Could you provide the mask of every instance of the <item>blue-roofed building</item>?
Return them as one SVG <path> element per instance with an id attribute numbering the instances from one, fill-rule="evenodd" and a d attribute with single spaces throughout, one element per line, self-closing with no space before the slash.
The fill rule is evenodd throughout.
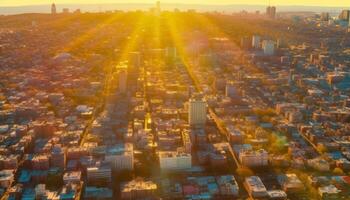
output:
<path id="1" fill-rule="evenodd" d="M 30 183 L 31 179 L 31 172 L 28 170 L 21 170 L 20 175 L 18 179 L 18 182 L 25 185 L 26 184 Z"/>
<path id="2" fill-rule="evenodd" d="M 32 188 L 25 188 L 23 191 L 21 200 L 35 200 L 36 198 L 35 194 L 35 190 Z"/>

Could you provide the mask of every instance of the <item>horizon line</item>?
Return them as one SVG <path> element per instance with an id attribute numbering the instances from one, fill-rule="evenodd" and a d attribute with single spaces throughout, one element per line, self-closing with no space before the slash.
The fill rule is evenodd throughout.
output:
<path id="1" fill-rule="evenodd" d="M 264 6 L 266 7 L 270 5 L 260 4 L 245 4 L 225 3 L 163 3 L 160 5 L 171 5 L 200 6 Z M 55 3 L 56 6 L 65 5 L 117 5 L 153 5 L 155 4 L 149 3 L 139 3 L 135 2 L 129 3 L 124 2 L 116 3 L 111 3 L 105 2 L 107 3 L 65 3 L 59 4 Z M 295 6 L 300 7 L 306 7 L 325 8 L 343 8 L 348 7 L 350 10 L 350 6 L 335 6 L 315 5 L 309 5 L 289 4 L 276 4 L 271 6 L 286 7 L 291 7 Z M 48 4 L 33 4 L 13 5 L 6 5 L 4 6 L 0 5 L 0 8 L 8 8 L 25 7 L 42 6 L 53 5 L 50 3 L 46 3 Z"/>

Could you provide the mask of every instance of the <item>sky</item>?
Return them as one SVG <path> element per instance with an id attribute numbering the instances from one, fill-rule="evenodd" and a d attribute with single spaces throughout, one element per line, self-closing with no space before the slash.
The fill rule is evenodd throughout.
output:
<path id="1" fill-rule="evenodd" d="M 0 6 L 12 6 L 31 5 L 46 4 L 50 4 L 54 2 L 57 4 L 92 4 L 115 3 L 153 3 L 157 0 L 0 0 Z M 317 6 L 323 6 L 344 7 L 350 7 L 350 0 L 291 0 L 270 0 L 272 5 L 294 5 Z M 264 5 L 269 4 L 269 0 L 161 0 L 161 3 L 172 3 L 195 4 L 243 4 Z"/>

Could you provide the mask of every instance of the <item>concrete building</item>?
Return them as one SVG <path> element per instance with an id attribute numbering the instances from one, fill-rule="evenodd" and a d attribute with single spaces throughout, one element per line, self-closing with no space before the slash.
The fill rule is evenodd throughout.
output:
<path id="1" fill-rule="evenodd" d="M 38 154 L 34 156 L 31 160 L 31 164 L 33 169 L 36 170 L 48 170 L 50 167 L 50 160 L 48 155 L 46 154 L 41 154 L 43 155 Z"/>
<path id="2" fill-rule="evenodd" d="M 223 175 L 225 176 L 220 176 L 216 177 L 216 181 L 218 184 L 220 190 L 220 194 L 222 195 L 237 196 L 239 195 L 239 187 L 236 181 L 234 176 L 232 175 Z"/>
<path id="3" fill-rule="evenodd" d="M 127 67 L 125 66 L 126 67 L 122 67 L 118 69 L 118 92 L 123 93 L 125 93 L 127 90 L 127 78 L 128 74 L 127 71 Z"/>
<path id="4" fill-rule="evenodd" d="M 275 42 L 271 40 L 265 40 L 262 42 L 262 46 L 264 54 L 265 55 L 270 56 L 274 55 L 275 51 Z"/>
<path id="5" fill-rule="evenodd" d="M 84 199 L 89 200 L 103 199 L 104 200 L 112 200 L 113 198 L 113 190 L 109 189 L 110 188 L 100 187 L 91 187 L 89 186 L 85 188 L 84 195 Z"/>
<path id="6" fill-rule="evenodd" d="M 240 161 L 243 166 L 252 167 L 263 167 L 268 165 L 268 152 L 262 149 L 257 151 L 249 150 L 241 150 L 239 154 L 239 159 Z"/>
<path id="7" fill-rule="evenodd" d="M 95 165 L 97 166 L 89 167 L 87 169 L 87 178 L 89 183 L 102 182 L 110 182 L 111 180 L 112 173 L 111 166 L 110 167 L 109 163 L 102 163 L 100 162 Z"/>
<path id="8" fill-rule="evenodd" d="M 63 176 L 63 180 L 64 184 L 71 184 L 71 183 L 75 184 L 79 184 L 81 180 L 81 171 L 69 171 L 71 172 L 66 172 Z"/>
<path id="9" fill-rule="evenodd" d="M 46 193 L 46 185 L 44 184 L 38 184 L 37 186 L 36 184 L 35 191 L 35 195 L 37 199 L 40 199 L 44 197 Z"/>
<path id="10" fill-rule="evenodd" d="M 228 97 L 232 98 L 236 98 L 238 97 L 238 93 L 239 93 L 235 85 L 232 81 L 228 81 L 226 84 L 225 91 L 225 95 Z"/>
<path id="11" fill-rule="evenodd" d="M 50 162 L 52 167 L 59 167 L 60 169 L 64 169 L 66 164 L 66 156 L 65 149 L 58 145 L 53 147 L 51 153 Z"/>
<path id="12" fill-rule="evenodd" d="M 254 198 L 261 198 L 269 196 L 267 190 L 265 186 L 261 180 L 258 176 L 253 176 L 245 178 L 244 185 L 248 193 Z"/>
<path id="13" fill-rule="evenodd" d="M 57 12 L 55 3 L 54 2 L 51 6 L 51 14 L 56 14 Z"/>
<path id="14" fill-rule="evenodd" d="M 125 183 L 121 185 L 121 199 L 145 199 L 154 197 L 155 193 L 157 190 L 157 184 L 151 181 L 147 181 L 136 179 L 129 182 Z"/>
<path id="15" fill-rule="evenodd" d="M 252 47 L 256 49 L 260 48 L 260 43 L 261 37 L 257 35 L 254 35 L 252 38 Z"/>
<path id="16" fill-rule="evenodd" d="M 298 192 L 303 190 L 304 189 L 304 185 L 301 181 L 296 175 L 297 174 L 284 174 L 286 175 L 281 175 L 277 178 L 283 190 L 288 193 L 294 192 Z"/>
<path id="17" fill-rule="evenodd" d="M 196 127 L 200 126 L 200 127 L 204 126 L 206 122 L 207 108 L 207 104 L 202 95 L 200 94 L 195 94 L 189 101 L 189 122 L 190 126 Z"/>
<path id="18" fill-rule="evenodd" d="M 228 127 L 227 125 L 228 134 L 230 142 L 235 144 L 239 144 L 243 143 L 244 137 L 243 133 L 239 130 L 234 127 L 235 126 L 230 125 Z"/>
<path id="19" fill-rule="evenodd" d="M 320 18 L 322 21 L 329 21 L 330 17 L 330 16 L 328 12 L 322 12 Z"/>
<path id="20" fill-rule="evenodd" d="M 338 17 L 339 20 L 345 21 L 349 21 L 350 15 L 350 10 L 343 10 Z"/>
<path id="21" fill-rule="evenodd" d="M 336 186 L 332 185 L 328 185 L 328 186 L 319 187 L 318 190 L 318 192 L 322 200 L 335 199 L 339 199 L 341 195 L 340 196 L 341 190 L 339 190 Z"/>
<path id="22" fill-rule="evenodd" d="M 107 149 L 107 152 L 105 156 L 105 161 L 109 162 L 113 170 L 133 170 L 134 168 L 134 159 L 133 148 L 133 144 L 129 143 L 125 143 L 123 144 L 119 144 L 111 147 Z"/>
<path id="23" fill-rule="evenodd" d="M 179 170 L 190 169 L 192 166 L 192 159 L 191 154 L 184 153 L 180 152 L 172 151 L 169 151 L 165 152 L 159 152 L 159 161 L 161 170 Z"/>
<path id="24" fill-rule="evenodd" d="M 268 196 L 270 200 L 287 200 L 287 194 L 282 190 L 268 190 L 270 191 L 266 191 L 268 192 Z"/>
<path id="25" fill-rule="evenodd" d="M 322 172 L 326 172 L 330 171 L 330 165 L 328 161 L 324 159 L 320 158 L 316 158 L 308 160 L 307 161 L 308 166 L 314 169 Z"/>
<path id="26" fill-rule="evenodd" d="M 276 7 L 274 6 L 268 6 L 266 9 L 266 15 L 270 18 L 274 19 L 276 16 Z"/>
<path id="27" fill-rule="evenodd" d="M 241 37 L 240 45 L 243 50 L 247 50 L 251 48 L 252 47 L 252 43 L 251 38 L 247 37 L 243 37 L 242 39 Z"/>

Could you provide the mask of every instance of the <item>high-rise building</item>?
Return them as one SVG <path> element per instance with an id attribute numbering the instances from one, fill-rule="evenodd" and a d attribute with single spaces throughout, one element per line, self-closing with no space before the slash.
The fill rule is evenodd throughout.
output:
<path id="1" fill-rule="evenodd" d="M 160 1 L 157 1 L 156 6 L 156 14 L 159 15 L 160 15 L 161 12 Z"/>
<path id="2" fill-rule="evenodd" d="M 127 90 L 127 77 L 128 73 L 126 68 L 121 68 L 119 69 L 118 70 L 118 91 L 121 93 L 125 93 Z"/>
<path id="3" fill-rule="evenodd" d="M 258 49 L 256 48 L 260 48 L 260 36 L 256 35 L 255 34 L 252 38 L 252 47 Z"/>
<path id="4" fill-rule="evenodd" d="M 241 37 L 241 41 L 240 44 L 242 49 L 246 50 L 251 48 L 252 44 L 251 38 L 247 37 L 243 37 L 242 39 Z"/>
<path id="5" fill-rule="evenodd" d="M 322 12 L 320 18 L 321 21 L 328 21 L 329 19 L 329 13 L 327 12 Z"/>
<path id="6" fill-rule="evenodd" d="M 274 55 L 275 47 L 275 42 L 270 40 L 265 40 L 262 42 L 262 46 L 264 53 L 264 54 L 269 56 Z"/>
<path id="7" fill-rule="evenodd" d="M 111 165 L 112 169 L 119 170 L 133 170 L 134 157 L 133 154 L 133 144 L 129 143 L 122 143 L 124 144 L 120 144 L 110 147 L 107 151 L 107 152 L 105 156 L 105 161 L 109 162 Z"/>
<path id="8" fill-rule="evenodd" d="M 349 21 L 350 15 L 350 10 L 343 10 L 340 14 L 338 18 L 339 18 L 339 20 L 345 21 Z"/>
<path id="9" fill-rule="evenodd" d="M 57 12 L 55 3 L 54 2 L 51 6 L 51 14 L 56 14 Z"/>
<path id="10" fill-rule="evenodd" d="M 200 126 L 204 126 L 206 122 L 207 108 L 207 104 L 204 98 L 201 94 L 195 94 L 189 101 L 189 122 L 190 126 L 194 126 L 195 127 Z"/>
<path id="11" fill-rule="evenodd" d="M 270 18 L 274 19 L 276 16 L 276 7 L 274 6 L 268 6 L 266 9 L 266 15 Z"/>

